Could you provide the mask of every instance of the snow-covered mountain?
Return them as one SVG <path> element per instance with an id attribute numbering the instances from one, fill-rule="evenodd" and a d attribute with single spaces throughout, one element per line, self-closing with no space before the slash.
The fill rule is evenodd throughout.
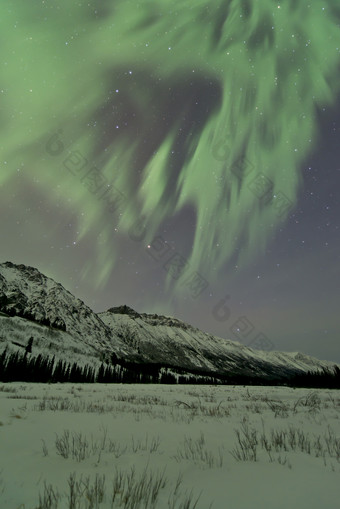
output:
<path id="1" fill-rule="evenodd" d="M 10 262 L 0 263 L 0 312 L 10 316 L 20 318 L 30 322 L 27 326 L 34 338 L 36 345 L 44 346 L 42 339 L 52 339 L 52 343 L 56 350 L 68 351 L 72 346 L 71 351 L 97 356 L 101 353 L 115 351 L 125 354 L 133 354 L 119 339 L 113 340 L 111 331 L 103 322 L 98 315 L 94 312 L 79 299 L 75 297 L 60 284 L 42 274 L 35 268 L 23 265 L 16 265 Z M 18 330 L 23 328 L 23 320 L 16 320 Z M 33 324 L 41 325 L 36 333 Z M 0 336 L 2 330 L 0 324 Z"/>
<path id="2" fill-rule="evenodd" d="M 332 367 L 334 363 L 319 360 L 299 353 L 265 352 L 249 348 L 239 343 L 211 335 L 174 318 L 152 314 L 139 313 L 126 306 L 115 307 L 101 313 L 95 313 L 79 299 L 75 297 L 60 284 L 40 273 L 36 268 L 5 262 L 0 265 L 0 340 L 3 346 L 8 343 L 23 344 L 32 336 L 34 340 L 34 347 L 65 355 L 70 359 L 76 354 L 87 357 L 89 362 L 93 359 L 109 360 L 113 358 L 138 363 L 150 363 L 208 374 L 235 375 L 248 375 L 266 378 L 283 378 L 295 373 Z"/>

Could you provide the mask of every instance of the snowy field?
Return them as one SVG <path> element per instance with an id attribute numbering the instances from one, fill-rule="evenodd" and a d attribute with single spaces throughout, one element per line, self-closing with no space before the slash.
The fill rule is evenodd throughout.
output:
<path id="1" fill-rule="evenodd" d="M 180 386 L 173 385 L 27 384 L 19 383 L 0 384 L 0 509 L 105 509 L 109 508 L 142 509 L 286 509 L 292 507 L 302 509 L 339 508 L 340 488 L 340 391 L 293 389 L 285 387 Z"/>

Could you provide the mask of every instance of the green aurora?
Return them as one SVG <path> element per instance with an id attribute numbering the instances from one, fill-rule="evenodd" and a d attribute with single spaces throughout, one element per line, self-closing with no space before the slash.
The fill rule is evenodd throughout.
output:
<path id="1" fill-rule="evenodd" d="M 1 67 L 1 163 L 0 184 L 15 187 L 19 172 L 27 186 L 36 186 L 54 203 L 77 213 L 79 241 L 87 236 L 100 239 L 95 248 L 95 254 L 82 269 L 82 277 L 92 277 L 99 285 L 104 284 L 115 265 L 119 252 L 119 236 L 127 237 L 140 221 L 145 229 L 141 244 L 144 249 L 161 230 L 162 223 L 189 206 L 196 214 L 190 250 L 182 253 L 191 266 L 213 282 L 232 259 L 242 266 L 263 251 L 269 238 L 294 207 L 301 184 L 300 166 L 317 141 L 317 109 L 333 103 L 339 90 L 340 37 L 338 0 L 323 1 L 223 0 L 178 0 L 77 2 L 73 0 L 17 1 L 2 4 L 0 9 Z M 100 172 L 102 187 L 97 191 L 84 177 L 84 171 Z M 109 216 L 107 196 L 111 193 L 122 200 Z"/>

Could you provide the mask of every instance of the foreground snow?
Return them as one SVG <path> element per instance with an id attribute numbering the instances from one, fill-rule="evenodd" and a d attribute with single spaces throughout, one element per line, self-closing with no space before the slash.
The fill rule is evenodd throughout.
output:
<path id="1" fill-rule="evenodd" d="M 60 384 L 52 385 L 12 383 L 0 385 L 0 505 L 2 509 L 96 508 L 199 509 L 252 509 L 256 507 L 272 509 L 295 507 L 302 509 L 333 508 L 337 506 L 340 465 L 340 391 L 316 391 L 278 387 L 187 386 L 153 385 L 83 385 Z"/>

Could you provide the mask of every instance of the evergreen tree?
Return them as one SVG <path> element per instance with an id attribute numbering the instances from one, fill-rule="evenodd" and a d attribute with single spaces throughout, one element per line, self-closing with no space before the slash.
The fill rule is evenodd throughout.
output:
<path id="1" fill-rule="evenodd" d="M 7 358 L 7 346 L 4 351 L 2 353 L 0 357 L 0 381 L 5 381 L 4 379 L 6 370 Z"/>
<path id="2" fill-rule="evenodd" d="M 33 338 L 34 337 L 30 337 L 28 341 L 28 343 L 25 349 L 26 354 L 32 352 Z"/>

